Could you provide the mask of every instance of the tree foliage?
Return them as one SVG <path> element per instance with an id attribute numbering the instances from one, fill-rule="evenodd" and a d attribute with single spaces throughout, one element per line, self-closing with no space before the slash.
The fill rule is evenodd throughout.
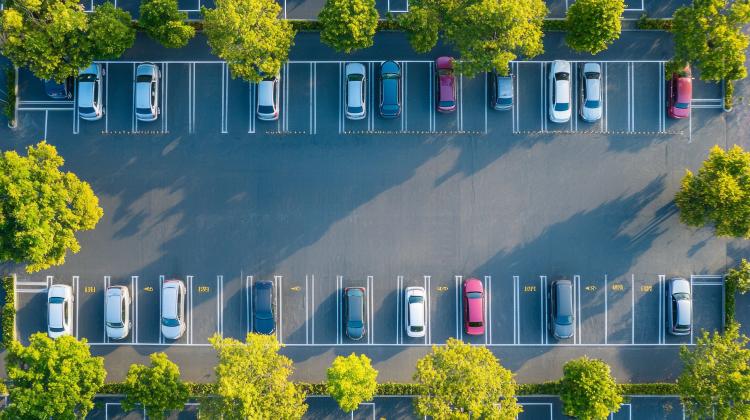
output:
<path id="1" fill-rule="evenodd" d="M 345 412 L 351 412 L 358 408 L 361 402 L 373 400 L 377 389 L 377 378 L 378 372 L 371 365 L 371 360 L 364 354 L 358 356 L 353 353 L 347 357 L 338 356 L 327 371 L 327 391 L 338 403 L 341 409 Z"/>
<path id="2" fill-rule="evenodd" d="M 176 364 L 169 360 L 166 354 L 161 352 L 150 354 L 151 367 L 138 364 L 131 365 L 124 383 L 126 390 L 122 406 L 125 411 L 130 411 L 139 405 L 144 407 L 149 419 L 156 420 L 162 420 L 165 416 L 165 411 L 182 409 L 189 398 L 189 391 L 186 384 L 181 381 L 179 368 Z"/>
<path id="3" fill-rule="evenodd" d="M 318 19 L 322 27 L 320 35 L 322 42 L 341 52 L 349 53 L 355 50 L 367 48 L 373 45 L 374 36 L 376 31 L 379 17 L 375 4 L 375 0 L 326 0 L 325 5 L 318 15 Z"/>
<path id="4" fill-rule="evenodd" d="M 543 0 L 412 0 L 409 6 L 409 12 L 401 15 L 399 19 L 402 27 L 407 31 L 411 45 L 417 52 L 425 53 L 431 50 L 436 44 L 441 34 L 444 42 L 459 52 L 461 61 L 456 63 L 457 70 L 470 77 L 476 74 L 497 68 L 503 74 L 507 73 L 509 62 L 521 55 L 527 58 L 531 58 L 543 52 L 542 31 L 543 20 L 547 13 L 547 8 Z"/>
<path id="5" fill-rule="evenodd" d="M 739 333 L 739 323 L 729 323 L 723 335 L 715 331 L 711 336 L 705 330 L 692 350 L 683 346 L 679 352 L 684 365 L 683 370 L 677 381 L 682 402 L 689 417 L 697 419 L 712 418 L 719 420 L 742 419 L 750 418 L 750 350 L 745 347 L 749 338 Z"/>
<path id="6" fill-rule="evenodd" d="M 583 357 L 565 363 L 564 374 L 560 384 L 560 397 L 563 404 L 564 415 L 575 417 L 582 420 L 603 420 L 609 418 L 610 413 L 618 412 L 623 401 L 620 388 L 611 374 L 609 366 L 604 361 Z"/>
<path id="7" fill-rule="evenodd" d="M 700 70 L 700 79 L 718 81 L 723 79 L 736 80 L 746 77 L 745 54 L 749 41 L 748 36 L 742 32 L 743 27 L 750 22 L 750 2 L 743 0 L 694 0 L 692 4 L 681 7 L 675 11 L 672 26 L 675 44 L 675 67 L 683 67 L 688 62 L 694 63 Z"/>
<path id="8" fill-rule="evenodd" d="M 620 19 L 625 9 L 625 0 L 576 0 L 568 9 L 566 18 L 567 24 L 566 44 L 576 51 L 596 54 L 608 48 L 613 42 L 619 38 L 621 31 L 621 23 Z"/>
<path id="9" fill-rule="evenodd" d="M 210 341 L 218 356 L 218 364 L 215 369 L 216 377 L 216 396 L 207 398 L 201 405 L 201 412 L 207 414 L 209 418 L 222 418 L 226 420 L 257 419 L 300 419 L 306 411 L 305 395 L 289 378 L 293 371 L 292 360 L 278 353 L 281 346 L 274 336 L 249 333 L 244 343 L 232 338 L 223 338 L 215 334 Z"/>
<path id="10" fill-rule="evenodd" d="M 746 294 L 750 289 L 750 262 L 743 258 L 737 267 L 729 269 L 725 277 L 727 283 L 734 283 L 734 289 L 741 294 Z"/>
<path id="11" fill-rule="evenodd" d="M 27 272 L 33 272 L 64 263 L 67 252 L 77 253 L 81 248 L 75 236 L 77 231 L 93 229 L 103 214 L 97 198 L 89 185 L 74 174 L 59 170 L 65 161 L 58 155 L 55 147 L 42 141 L 38 145 L 28 147 L 26 158 L 13 151 L 6 151 L 0 158 L 0 261 L 11 261 L 27 264 Z"/>
<path id="12" fill-rule="evenodd" d="M 139 25 L 144 29 L 148 36 L 165 46 L 169 48 L 179 48 L 184 47 L 195 34 L 195 29 L 186 23 L 187 13 L 179 11 L 178 0 L 144 0 L 140 5 L 140 12 Z"/>
<path id="13" fill-rule="evenodd" d="M 707 159 L 695 175 L 689 169 L 682 180 L 681 187 L 675 198 L 676 204 L 680 211 L 680 220 L 689 226 L 698 227 L 713 225 L 718 236 L 725 236 L 750 238 L 750 153 L 746 152 L 739 146 L 735 145 L 728 152 L 717 146 L 712 148 Z"/>
<path id="14" fill-rule="evenodd" d="M 6 369 L 9 382 L 9 404 L 0 414 L 0 419 L 69 419 L 84 418 L 94 405 L 93 398 L 103 383 L 106 375 L 103 358 L 91 356 L 89 346 L 85 339 L 79 340 L 71 336 L 63 336 L 53 340 L 44 333 L 37 333 L 30 336 L 27 348 L 15 340 L 8 346 L 6 357 Z"/>
<path id="15" fill-rule="evenodd" d="M 215 9 L 202 8 L 204 19 L 204 30 L 213 53 L 227 61 L 232 75 L 253 82 L 260 82 L 265 75 L 275 75 L 279 72 L 283 63 L 287 61 L 289 52 L 292 45 L 295 33 L 289 21 L 278 19 L 281 8 L 275 0 L 217 0 Z"/>
<path id="16" fill-rule="evenodd" d="M 511 371 L 502 367 L 497 359 L 487 348 L 473 346 L 451 337 L 444 346 L 433 346 L 432 353 L 425 356 L 417 362 L 416 371 L 413 378 L 420 386 L 421 392 L 415 401 L 415 408 L 418 416 L 429 416 L 437 420 L 449 419 L 466 420 L 473 418 L 514 419 L 522 410 L 516 399 L 516 384 Z"/>

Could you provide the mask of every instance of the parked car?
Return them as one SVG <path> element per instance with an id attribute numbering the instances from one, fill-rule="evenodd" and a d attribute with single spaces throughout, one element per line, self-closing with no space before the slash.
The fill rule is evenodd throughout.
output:
<path id="1" fill-rule="evenodd" d="M 436 88 L 437 110 L 441 112 L 452 112 L 456 110 L 457 87 L 454 72 L 453 61 L 452 57 L 443 56 L 436 59 Z"/>
<path id="2" fill-rule="evenodd" d="M 667 283 L 667 315 L 669 328 L 669 332 L 673 335 L 690 335 L 692 327 L 692 309 L 691 290 L 690 283 L 684 278 L 677 277 L 670 279 Z"/>
<path id="3" fill-rule="evenodd" d="M 137 66 L 135 76 L 135 115 L 137 120 L 142 121 L 152 121 L 156 120 L 160 112 L 159 105 L 159 81 L 161 76 L 159 68 L 155 65 L 151 63 L 144 63 Z"/>
<path id="4" fill-rule="evenodd" d="M 262 120 L 269 121 L 276 121 L 279 117 L 280 75 L 275 75 L 277 76 L 267 77 L 257 84 L 257 117 Z"/>
<path id="5" fill-rule="evenodd" d="M 344 315 L 344 322 L 345 332 L 348 337 L 353 340 L 360 340 L 366 335 L 365 316 L 365 311 L 366 289 L 362 287 L 349 287 L 344 289 L 343 309 Z"/>
<path id="6" fill-rule="evenodd" d="M 512 108 L 514 99 L 513 78 L 513 74 L 509 71 L 507 76 L 502 76 L 497 70 L 493 70 L 490 74 L 490 107 L 496 110 L 509 110 Z"/>
<path id="7" fill-rule="evenodd" d="M 469 335 L 483 335 L 485 330 L 484 323 L 484 294 L 482 282 L 475 278 L 468 278 L 463 283 L 463 313 L 465 332 Z"/>
<path id="8" fill-rule="evenodd" d="M 109 339 L 120 340 L 126 337 L 131 329 L 130 312 L 131 299 L 129 289 L 124 286 L 109 286 L 105 293 L 105 316 L 106 334 Z"/>
<path id="9" fill-rule="evenodd" d="M 559 123 L 564 123 L 569 121 L 571 116 L 571 92 L 570 73 L 571 69 L 569 61 L 560 60 L 556 60 L 551 63 L 549 77 L 549 97 L 550 104 L 549 113 L 549 117 L 552 122 Z"/>
<path id="10" fill-rule="evenodd" d="M 387 118 L 395 118 L 399 116 L 401 112 L 401 68 L 395 61 L 387 61 L 381 64 L 380 73 L 380 116 Z"/>
<path id="11" fill-rule="evenodd" d="M 679 119 L 689 117 L 692 97 L 692 77 L 690 65 L 688 63 L 681 71 L 673 73 L 672 78 L 667 81 L 667 110 L 670 117 Z"/>
<path id="12" fill-rule="evenodd" d="M 579 71 L 579 83 L 580 88 L 579 99 L 579 112 L 582 119 L 588 122 L 594 122 L 599 120 L 602 116 L 602 100 L 601 77 L 601 68 L 599 63 L 584 63 L 582 71 Z"/>
<path id="13" fill-rule="evenodd" d="M 71 285 L 55 284 L 49 287 L 47 300 L 48 330 L 48 336 L 53 339 L 65 335 L 70 335 L 72 331 L 72 326 L 71 322 L 73 310 L 73 306 L 74 298 Z"/>
<path id="14" fill-rule="evenodd" d="M 406 332 L 409 337 L 417 338 L 425 336 L 425 289 L 422 287 L 407 287 L 404 294 L 405 306 L 405 322 Z"/>
<path id="15" fill-rule="evenodd" d="M 47 96 L 53 99 L 73 99 L 73 89 L 74 77 L 68 77 L 63 83 L 59 83 L 53 80 L 43 80 L 45 92 Z"/>
<path id="16" fill-rule="evenodd" d="M 103 105 L 103 79 L 105 72 L 101 64 L 93 63 L 88 67 L 80 71 L 77 81 L 78 85 L 77 92 L 77 102 L 79 117 L 85 120 L 94 121 L 99 119 L 103 116 L 105 111 Z"/>
<path id="17" fill-rule="evenodd" d="M 573 291 L 572 282 L 567 279 L 560 279 L 552 282 L 548 290 L 549 314 L 549 330 L 556 339 L 568 339 L 573 337 L 575 332 L 575 322 L 573 299 Z"/>
<path id="18" fill-rule="evenodd" d="M 345 114 L 347 119 L 354 120 L 360 120 L 366 118 L 366 73 L 365 66 L 360 63 L 347 63 L 345 69 L 345 75 L 346 81 L 345 86 L 346 96 L 346 105 Z"/>
<path id="19" fill-rule="evenodd" d="M 275 333 L 275 310 L 274 285 L 272 281 L 266 280 L 254 283 L 253 288 L 253 329 L 256 333 L 269 335 Z"/>
<path id="20" fill-rule="evenodd" d="M 184 283 L 179 280 L 165 280 L 162 285 L 161 320 L 161 331 L 163 336 L 168 339 L 175 340 L 181 337 L 184 333 L 186 329 L 185 314 L 185 299 L 186 291 Z"/>

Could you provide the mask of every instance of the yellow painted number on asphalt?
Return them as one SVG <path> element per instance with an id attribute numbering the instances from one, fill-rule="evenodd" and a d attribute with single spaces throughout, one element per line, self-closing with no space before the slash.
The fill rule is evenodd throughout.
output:
<path id="1" fill-rule="evenodd" d="M 589 285 L 585 287 L 586 292 L 587 291 L 592 292 L 597 290 L 597 286 L 593 285 Z"/>
<path id="2" fill-rule="evenodd" d="M 301 287 L 299 286 L 295 286 L 290 288 L 291 291 L 299 292 L 301 289 Z"/>
<path id="3" fill-rule="evenodd" d="M 96 291 L 96 287 L 94 286 L 85 286 L 84 288 L 84 292 L 87 293 L 95 293 Z"/>
<path id="4" fill-rule="evenodd" d="M 651 285 L 641 285 L 640 288 L 641 291 L 644 292 L 650 292 L 653 290 L 653 286 Z"/>
<path id="5" fill-rule="evenodd" d="M 446 286 L 439 286 L 438 288 L 437 286 L 437 291 L 442 292 L 444 292 L 448 290 L 448 287 Z"/>
<path id="6" fill-rule="evenodd" d="M 201 293 L 206 293 L 210 291 L 210 287 L 208 286 L 198 286 L 197 289 L 198 292 Z"/>
<path id="7" fill-rule="evenodd" d="M 611 285 L 613 291 L 624 291 L 624 286 L 623 284 L 615 283 Z"/>
<path id="8" fill-rule="evenodd" d="M 536 292 L 537 289 L 536 286 L 524 286 L 524 292 Z"/>
<path id="9" fill-rule="evenodd" d="M 149 287 L 144 287 L 143 290 L 147 292 L 153 292 L 153 287 L 147 286 Z"/>

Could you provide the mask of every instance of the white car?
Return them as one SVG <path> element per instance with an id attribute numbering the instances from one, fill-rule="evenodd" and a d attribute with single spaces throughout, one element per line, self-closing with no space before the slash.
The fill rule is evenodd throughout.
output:
<path id="1" fill-rule="evenodd" d="M 72 317 L 74 296 L 73 298 L 72 286 L 60 284 L 54 284 L 48 288 L 47 306 L 48 324 L 48 336 L 53 339 L 65 335 L 70 335 L 72 331 L 71 321 Z"/>
<path id="2" fill-rule="evenodd" d="M 93 63 L 88 67 L 80 71 L 77 80 L 77 103 L 79 118 L 90 121 L 99 120 L 104 115 L 103 100 L 103 79 L 105 72 L 101 64 Z"/>
<path id="3" fill-rule="evenodd" d="M 417 338 L 425 336 L 425 289 L 422 287 L 407 287 L 405 290 L 404 302 L 405 300 L 405 322 L 406 332 L 409 337 Z"/>
<path id="4" fill-rule="evenodd" d="M 105 298 L 105 317 L 106 333 L 108 338 L 116 340 L 124 339 L 128 334 L 131 328 L 130 315 L 130 310 L 131 300 L 128 288 L 124 286 L 112 286 L 106 289 Z"/>
<path id="5" fill-rule="evenodd" d="M 602 116 L 602 100 L 601 77 L 601 66 L 597 63 L 585 63 L 583 67 L 583 71 L 579 72 L 580 77 L 579 84 L 580 88 L 579 101 L 579 110 L 581 118 L 588 122 L 594 122 L 599 120 Z"/>
<path id="6" fill-rule="evenodd" d="M 551 63 L 549 77 L 549 89 L 550 101 L 549 116 L 551 121 L 557 123 L 564 123 L 569 121 L 571 117 L 571 92 L 570 73 L 571 69 L 569 61 L 560 60 L 556 60 Z"/>
<path id="7" fill-rule="evenodd" d="M 161 332 L 164 337 L 171 340 L 175 340 L 181 337 L 184 333 L 186 329 L 185 315 L 184 311 L 186 290 L 183 282 L 179 280 L 167 280 L 162 283 L 161 310 Z"/>
<path id="8" fill-rule="evenodd" d="M 137 66 L 135 77 L 135 115 L 138 121 L 155 121 L 160 113 L 159 104 L 159 87 L 160 71 L 157 66 L 151 63 L 144 63 Z"/>
<path id="9" fill-rule="evenodd" d="M 345 89 L 346 105 L 345 114 L 347 119 L 354 120 L 360 120 L 366 118 L 366 73 L 365 66 L 360 63 L 348 63 L 345 68 Z"/>
<path id="10" fill-rule="evenodd" d="M 260 120 L 269 121 L 276 121 L 279 117 L 279 108 L 280 76 L 278 75 L 274 77 L 264 78 L 257 86 L 257 116 Z"/>

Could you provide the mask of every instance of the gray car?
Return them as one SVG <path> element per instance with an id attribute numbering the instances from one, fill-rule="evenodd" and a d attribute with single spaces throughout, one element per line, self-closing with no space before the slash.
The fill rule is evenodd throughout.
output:
<path id="1" fill-rule="evenodd" d="M 159 87 L 160 71 L 157 66 L 151 63 L 144 63 L 137 66 L 135 77 L 135 115 L 138 121 L 155 121 L 160 113 L 159 104 Z"/>
<path id="2" fill-rule="evenodd" d="M 103 79 L 105 72 L 101 64 L 93 63 L 88 67 L 80 71 L 77 80 L 77 103 L 79 118 L 90 121 L 99 120 L 103 116 L 105 111 L 103 105 Z"/>
<path id="3" fill-rule="evenodd" d="M 345 115 L 347 119 L 354 120 L 360 120 L 366 118 L 366 70 L 364 65 L 360 63 L 348 63 L 345 68 L 345 96 L 346 100 L 345 109 Z"/>
<path id="4" fill-rule="evenodd" d="M 366 289 L 361 287 L 350 287 L 344 289 L 344 300 L 343 304 L 345 333 L 351 340 L 359 340 L 363 338 L 366 332 L 364 315 L 365 313 L 365 303 Z"/>
<path id="5" fill-rule="evenodd" d="M 275 333 L 275 310 L 274 287 L 273 282 L 269 280 L 254 282 L 253 289 L 253 329 L 256 333 L 269 335 Z"/>
<path id="6" fill-rule="evenodd" d="M 549 330 L 556 339 L 568 339 L 573 337 L 575 332 L 575 324 L 572 281 L 565 279 L 552 281 L 548 291 L 549 313 Z"/>
<path id="7" fill-rule="evenodd" d="M 677 277 L 670 279 L 667 283 L 667 316 L 669 331 L 672 335 L 690 335 L 692 328 L 692 304 L 690 283 L 684 278 Z"/>
<path id="8" fill-rule="evenodd" d="M 588 122 L 595 122 L 602 118 L 602 100 L 601 77 L 601 66 L 597 63 L 585 63 L 582 70 L 579 74 L 580 79 L 579 84 L 580 88 L 579 97 L 579 112 L 582 119 Z"/>
<path id="9" fill-rule="evenodd" d="M 510 110 L 513 105 L 514 94 L 513 87 L 513 75 L 509 71 L 508 76 L 502 76 L 495 69 L 490 75 L 490 107 L 496 110 Z"/>

